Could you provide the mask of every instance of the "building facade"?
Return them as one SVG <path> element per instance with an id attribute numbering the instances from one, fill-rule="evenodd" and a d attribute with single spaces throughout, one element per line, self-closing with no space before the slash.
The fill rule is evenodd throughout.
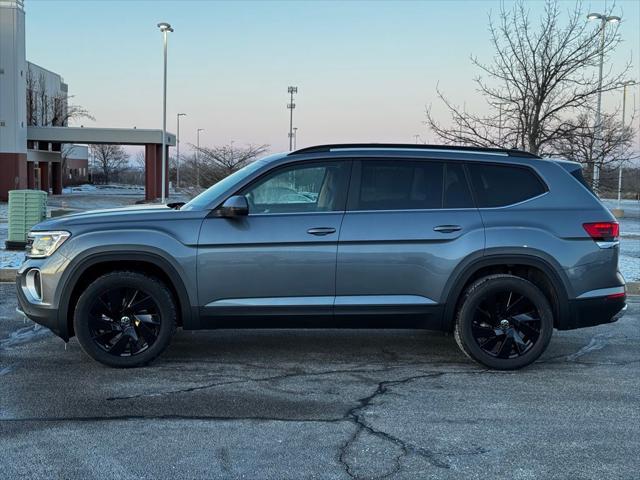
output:
<path id="1" fill-rule="evenodd" d="M 89 128 L 70 127 L 67 120 L 80 112 L 68 104 L 68 87 L 59 75 L 25 60 L 25 13 L 23 0 L 0 0 L 0 201 L 6 201 L 10 190 L 30 188 L 39 188 L 49 193 L 60 194 L 64 183 L 80 182 L 88 176 L 88 163 L 84 154 L 86 147 L 80 148 L 72 144 L 89 145 L 94 144 L 139 145 L 145 148 L 145 200 L 152 201 L 167 195 L 168 190 L 168 148 L 177 144 L 175 135 L 155 129 Z M 64 152 L 73 152 L 70 156 Z"/>

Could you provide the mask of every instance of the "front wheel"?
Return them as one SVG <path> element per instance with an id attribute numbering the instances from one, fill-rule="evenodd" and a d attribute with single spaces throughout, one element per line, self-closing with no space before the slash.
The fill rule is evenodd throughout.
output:
<path id="1" fill-rule="evenodd" d="M 176 328 L 176 307 L 171 292 L 162 282 L 155 278 L 136 272 L 118 271 L 105 274 L 91 283 L 81 295 L 76 306 L 74 316 L 74 329 L 83 350 L 94 359 L 108 366 L 125 368 L 145 365 L 162 353 L 168 345 Z"/>
<path id="2" fill-rule="evenodd" d="M 535 361 L 548 346 L 553 331 L 553 314 L 547 298 L 534 284 L 520 277 L 504 274 L 497 274 L 482 278 L 473 283 L 465 292 L 457 315 L 455 329 L 455 339 L 464 353 L 474 360 L 490 368 L 504 370 L 521 368 Z"/>

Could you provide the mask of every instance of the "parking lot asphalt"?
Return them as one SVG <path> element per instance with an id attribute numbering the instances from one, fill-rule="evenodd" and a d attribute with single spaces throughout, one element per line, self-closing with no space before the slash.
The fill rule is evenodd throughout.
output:
<path id="1" fill-rule="evenodd" d="M 177 333 L 169 350 L 154 363 L 142 369 L 116 370 L 101 366 L 84 355 L 75 339 L 68 344 L 15 315 L 15 298 L 12 284 L 0 284 L 0 478 L 121 478 L 374 479 L 383 478 L 626 479 L 638 478 L 640 459 L 640 302 L 632 299 L 627 315 L 615 324 L 554 334 L 551 345 L 540 361 L 520 372 L 487 371 L 463 357 L 451 336 L 415 330 L 229 330 Z"/>

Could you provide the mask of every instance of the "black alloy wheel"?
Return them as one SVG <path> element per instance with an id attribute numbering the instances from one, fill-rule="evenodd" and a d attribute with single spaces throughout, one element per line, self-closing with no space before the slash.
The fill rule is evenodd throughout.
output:
<path id="1" fill-rule="evenodd" d="M 116 287 L 104 291 L 96 296 L 89 310 L 89 328 L 92 339 L 101 348 L 111 355 L 123 357 L 140 354 L 152 346 L 156 341 L 160 333 L 161 317 L 158 306 L 150 294 L 142 290 L 131 287 Z"/>
<path id="2" fill-rule="evenodd" d="M 106 365 L 116 367 L 135 367 L 147 364 L 163 352 L 169 344 L 175 330 L 177 318 L 175 301 L 171 290 L 159 279 L 141 272 L 115 271 L 103 275 L 94 280 L 81 294 L 76 305 L 73 320 L 74 331 L 83 350 L 96 360 Z"/>
<path id="3" fill-rule="evenodd" d="M 462 297 L 456 318 L 454 334 L 456 341 L 465 354 L 477 362 L 494 369 L 508 370 L 521 368 L 533 362 L 544 352 L 550 341 L 553 329 L 553 312 L 546 296 L 537 286 L 524 278 L 508 274 L 493 274 L 474 281 L 466 290 Z"/>
<path id="4" fill-rule="evenodd" d="M 516 358 L 525 354 L 531 350 L 540 337 L 541 327 L 541 320 L 539 311 L 535 304 L 524 295 L 510 290 L 491 293 L 476 306 L 475 313 L 472 323 L 473 337 L 482 350 L 493 357 L 504 359 Z"/>

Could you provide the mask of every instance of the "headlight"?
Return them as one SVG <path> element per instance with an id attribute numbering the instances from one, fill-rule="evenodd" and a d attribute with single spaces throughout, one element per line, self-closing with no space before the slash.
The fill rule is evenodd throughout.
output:
<path id="1" fill-rule="evenodd" d="M 70 235 L 70 233 L 65 231 L 33 231 L 28 234 L 26 256 L 30 258 L 43 258 L 48 257 L 55 252 Z"/>

